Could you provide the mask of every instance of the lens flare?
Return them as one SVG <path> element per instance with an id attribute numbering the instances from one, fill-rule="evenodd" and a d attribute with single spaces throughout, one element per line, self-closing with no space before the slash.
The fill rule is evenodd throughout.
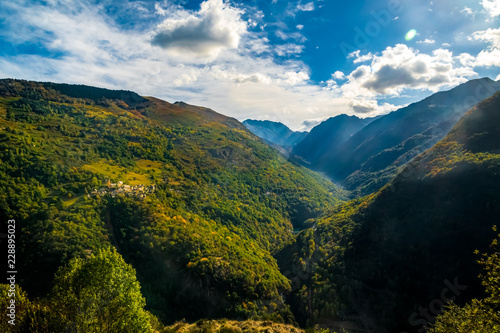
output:
<path id="1" fill-rule="evenodd" d="M 412 40 L 417 34 L 417 31 L 414 29 L 412 29 L 408 31 L 405 36 L 405 39 L 408 41 Z"/>

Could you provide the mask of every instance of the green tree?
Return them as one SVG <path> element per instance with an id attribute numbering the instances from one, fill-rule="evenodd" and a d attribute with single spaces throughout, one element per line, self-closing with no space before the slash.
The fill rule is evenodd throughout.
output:
<path id="1" fill-rule="evenodd" d="M 30 308 L 31 304 L 25 292 L 18 285 L 12 286 L 8 284 L 0 284 L 0 314 L 1 318 L 0 323 L 0 332 L 21 332 L 25 326 L 26 315 Z"/>
<path id="2" fill-rule="evenodd" d="M 60 269 L 55 277 L 55 285 L 51 294 L 53 307 L 57 309 L 59 317 L 66 325 L 66 332 L 152 332 L 148 313 L 144 310 L 145 300 L 142 296 L 139 283 L 136 279 L 135 270 L 125 262 L 119 253 L 113 248 L 99 251 L 86 259 L 75 258 L 71 260 L 67 266 Z"/>
<path id="3" fill-rule="evenodd" d="M 496 250 L 491 255 L 484 254 L 482 259 L 478 261 L 484 268 L 484 272 L 480 277 L 488 295 L 485 299 L 480 300 L 474 299 L 469 303 L 462 307 L 452 303 L 448 304 L 444 313 L 438 316 L 434 324 L 426 331 L 432 333 L 446 333 L 450 332 L 459 333 L 483 333 L 500 332 L 500 248 L 499 243 L 500 235 L 496 238 L 490 246 Z"/>

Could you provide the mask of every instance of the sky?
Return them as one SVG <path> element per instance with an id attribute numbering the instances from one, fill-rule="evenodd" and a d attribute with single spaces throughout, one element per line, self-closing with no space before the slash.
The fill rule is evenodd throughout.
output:
<path id="1" fill-rule="evenodd" d="M 248 0 L 243 2 L 227 0 L 190 1 L 186 0 L 133 1 L 111 0 L 48 0 L 42 1 L 0 0 L 0 78 L 10 78 L 92 85 L 107 88 L 132 90 L 144 96 L 154 96 L 171 102 L 180 101 L 207 107 L 238 120 L 253 119 L 280 121 L 294 130 L 308 130 L 325 119 L 343 113 L 365 118 L 388 113 L 439 91 L 448 89 L 474 78 L 489 77 L 494 80 L 500 80 L 500 0 L 361 0 L 339 1 L 317 0 Z"/>

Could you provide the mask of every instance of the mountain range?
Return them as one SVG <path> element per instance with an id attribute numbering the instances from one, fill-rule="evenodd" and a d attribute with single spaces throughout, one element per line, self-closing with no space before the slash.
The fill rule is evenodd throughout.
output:
<path id="1" fill-rule="evenodd" d="M 302 141 L 298 142 L 293 148 L 293 153 L 301 157 L 309 164 L 314 167 L 321 161 L 324 155 L 338 148 L 348 140 L 355 134 L 374 120 L 373 118 L 367 118 L 363 119 L 355 116 L 349 116 L 344 114 L 327 119 L 313 128 Z"/>
<path id="2" fill-rule="evenodd" d="M 263 139 L 267 142 L 285 148 L 293 147 L 294 146 L 305 138 L 308 132 L 299 132 L 293 131 L 285 125 L 281 123 L 265 120 L 253 120 L 249 119 L 244 121 L 243 120 L 243 124 L 254 134 Z"/>
<path id="3" fill-rule="evenodd" d="M 321 123 L 292 147 L 304 164 L 326 173 L 349 189 L 359 198 L 347 201 L 348 193 L 313 171 L 291 162 L 236 120 L 207 108 L 141 96 L 133 92 L 75 85 L 5 79 L 0 80 L 0 224 L 7 234 L 7 221 L 15 219 L 18 321 L 15 331 L 88 331 L 113 332 L 113 327 L 128 327 L 134 332 L 211 331 L 300 331 L 296 326 L 317 330 L 360 332 L 422 332 L 439 312 L 434 308 L 443 306 L 443 289 L 460 305 L 482 295 L 474 251 L 487 252 L 500 211 L 500 91 L 500 83 L 487 79 L 473 80 L 374 120 L 340 115 Z M 276 142 L 282 144 L 294 134 L 279 124 L 246 121 Z M 0 285 L 1 314 L 6 316 L 9 285 Z M 104 315 L 102 309 L 111 309 L 115 316 Z M 7 238 L 0 238 L 7 252 Z M 11 330 L 3 321 L 0 329 Z"/>
<path id="4" fill-rule="evenodd" d="M 436 93 L 425 99 L 383 116 L 374 118 L 360 119 L 354 116 L 341 115 L 330 118 L 315 127 L 299 142 L 293 146 L 292 153 L 299 157 L 303 164 L 315 170 L 323 172 L 357 196 L 367 195 L 379 189 L 394 177 L 403 166 L 416 156 L 432 146 L 446 135 L 453 126 L 468 109 L 482 100 L 491 96 L 500 89 L 500 83 L 484 78 L 466 82 L 450 90 Z M 259 136 L 260 132 L 254 132 Z"/>

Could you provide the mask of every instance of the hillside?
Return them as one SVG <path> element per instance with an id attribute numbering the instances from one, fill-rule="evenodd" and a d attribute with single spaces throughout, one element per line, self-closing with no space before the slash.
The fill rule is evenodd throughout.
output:
<path id="1" fill-rule="evenodd" d="M 424 311 L 432 301 L 442 297 L 443 288 L 454 284 L 461 286 L 454 298 L 459 305 L 481 294 L 482 290 L 477 279 L 480 272 L 474 250 L 484 252 L 495 235 L 490 228 L 497 223 L 500 212 L 500 195 L 498 191 L 500 184 L 500 92 L 468 111 L 447 136 L 433 147 L 413 160 L 386 186 L 376 193 L 340 206 L 316 221 L 314 228 L 305 231 L 278 256 L 281 268 L 292 281 L 292 295 L 289 300 L 299 322 L 321 323 L 327 326 L 342 321 L 347 321 L 374 332 L 419 332 L 430 320 Z"/>
<path id="2" fill-rule="evenodd" d="M 379 189 L 395 176 L 400 169 L 413 158 L 432 146 L 446 135 L 467 110 L 480 101 L 491 96 L 495 91 L 500 90 L 500 82 L 496 82 L 486 78 L 469 81 L 450 90 L 436 93 L 421 101 L 400 109 L 373 121 L 339 145 L 338 140 L 332 139 L 326 140 L 323 148 L 300 151 L 298 146 L 295 152 L 311 163 L 312 168 L 326 173 L 331 177 L 359 196 L 371 193 Z M 309 135 L 313 134 L 314 128 Z M 308 142 L 304 140 L 301 144 Z"/>
<path id="3" fill-rule="evenodd" d="M 242 123 L 254 134 L 268 142 L 285 148 L 289 148 L 294 146 L 303 140 L 306 136 L 308 132 L 297 132 L 293 131 L 283 124 L 282 123 L 265 120 L 265 121 L 247 119 Z"/>
<path id="4" fill-rule="evenodd" d="M 323 156 L 331 151 L 336 149 L 344 143 L 364 127 L 374 120 L 373 118 L 359 118 L 355 116 L 349 116 L 342 114 L 328 119 L 313 128 L 302 141 L 295 146 L 293 150 L 294 153 L 302 158 L 313 166 L 316 166 Z"/>
<path id="5" fill-rule="evenodd" d="M 17 223 L 17 254 L 20 285 L 30 298 L 45 297 L 50 290 L 55 272 L 72 258 L 84 258 L 100 249 L 114 247 L 135 270 L 146 300 L 146 308 L 167 324 L 182 319 L 216 318 L 223 316 L 242 319 L 251 317 L 293 322 L 293 316 L 282 299 L 290 289 L 289 281 L 280 273 L 273 255 L 292 237 L 292 228 L 300 228 L 305 220 L 316 217 L 327 207 L 337 202 L 337 190 L 332 184 L 306 169 L 294 166 L 252 134 L 239 122 L 208 109 L 181 103 L 171 103 L 125 91 L 116 91 L 92 87 L 0 79 L 0 216 L 5 231 L 7 219 L 15 218 Z"/>
<path id="6" fill-rule="evenodd" d="M 304 331 L 290 325 L 278 324 L 268 321 L 259 322 L 250 320 L 246 321 L 239 321 L 219 320 L 205 321 L 201 320 L 194 324 L 190 324 L 183 322 L 177 323 L 165 329 L 165 332 L 193 333 L 210 332 L 242 332 L 240 333 L 248 332 L 257 333 L 261 332 L 272 333 L 303 333 Z"/>

